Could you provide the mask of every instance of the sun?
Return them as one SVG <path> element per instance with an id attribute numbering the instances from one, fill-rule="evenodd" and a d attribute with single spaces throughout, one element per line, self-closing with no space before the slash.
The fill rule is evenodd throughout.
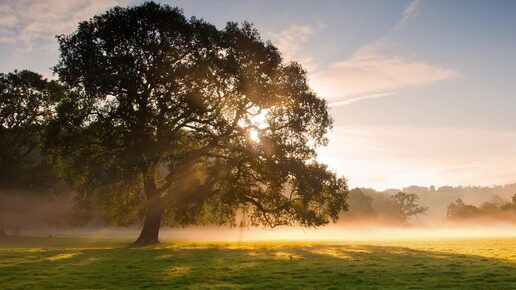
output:
<path id="1" fill-rule="evenodd" d="M 253 128 L 250 128 L 249 132 L 249 136 L 252 141 L 256 143 L 259 143 L 260 141 L 259 133 L 257 129 Z"/>
<path id="2" fill-rule="evenodd" d="M 269 126 L 268 123 L 267 119 L 269 111 L 268 109 L 264 109 L 260 110 L 256 110 L 249 119 L 248 128 L 249 126 L 249 136 L 250 140 L 256 143 L 260 143 L 260 136 L 261 132 Z"/>

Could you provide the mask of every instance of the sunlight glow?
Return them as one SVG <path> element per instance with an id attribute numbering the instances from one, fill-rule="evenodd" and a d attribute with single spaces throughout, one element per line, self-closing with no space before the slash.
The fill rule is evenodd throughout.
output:
<path id="1" fill-rule="evenodd" d="M 251 108 L 249 113 L 250 115 L 247 124 L 243 125 L 249 128 L 249 136 L 251 140 L 256 143 L 260 143 L 260 130 L 266 129 L 268 126 L 267 119 L 267 115 L 269 111 L 268 109 Z"/>
<path id="2" fill-rule="evenodd" d="M 267 116 L 269 111 L 268 109 L 264 109 L 254 115 L 250 119 L 250 121 L 252 125 L 258 127 L 259 129 L 263 129 L 267 127 L 268 126 L 267 121 Z"/>
<path id="3" fill-rule="evenodd" d="M 339 259 L 350 260 L 354 259 L 352 257 L 352 256 L 346 254 L 336 249 L 315 249 L 310 251 L 315 254 L 323 255 Z"/>
<path id="4" fill-rule="evenodd" d="M 328 225 L 322 228 L 314 229 L 281 227 L 274 229 L 264 229 L 254 228 L 248 229 L 242 234 L 237 229 L 214 227 L 195 227 L 183 230 L 177 229 L 164 229 L 161 235 L 164 241 L 169 240 L 195 241 L 254 242 L 265 241 L 269 242 L 290 241 L 312 241 L 341 242 L 358 241 L 362 242 L 373 241 L 433 240 L 465 238 L 509 238 L 516 237 L 515 226 L 502 223 L 498 224 L 480 225 L 473 226 L 469 225 L 454 225 L 443 223 L 435 226 L 416 226 L 412 227 L 398 226 L 400 227 L 362 224 L 353 226 L 333 225 Z"/>
<path id="5" fill-rule="evenodd" d="M 260 139 L 259 136 L 259 132 L 255 128 L 251 128 L 249 132 L 249 136 L 253 142 L 259 143 Z"/>
<path id="6" fill-rule="evenodd" d="M 60 254 L 47 258 L 47 260 L 53 261 L 57 260 L 68 259 L 76 256 L 80 254 L 79 252 L 74 252 L 76 253 L 66 253 Z"/>
<path id="7" fill-rule="evenodd" d="M 187 266 L 176 266 L 168 269 L 168 270 L 166 273 L 166 278 L 168 279 L 172 278 L 176 278 L 184 276 L 190 272 L 191 267 Z"/>

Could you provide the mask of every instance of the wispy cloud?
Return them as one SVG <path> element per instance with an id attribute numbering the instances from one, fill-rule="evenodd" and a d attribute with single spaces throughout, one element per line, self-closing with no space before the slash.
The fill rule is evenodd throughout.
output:
<path id="1" fill-rule="evenodd" d="M 94 15 L 116 5 L 124 4 L 128 2 L 127 0 L 77 0 L 73 1 L 67 0 L 7 0 L 0 3 L 0 43 L 14 45 L 18 46 L 21 51 L 30 51 L 36 48 L 41 49 L 55 49 L 56 43 L 53 37 L 57 34 L 66 33 L 71 33 L 74 29 L 79 21 L 88 19 Z"/>
<path id="2" fill-rule="evenodd" d="M 313 75 L 312 80 L 312 84 L 317 92 L 323 96 L 332 100 L 338 99 L 350 103 L 354 100 L 367 99 L 371 96 L 377 97 L 391 95 L 396 91 L 408 87 L 429 85 L 438 81 L 446 80 L 457 76 L 458 72 L 454 69 L 440 66 L 431 63 L 424 60 L 398 56 L 387 56 L 383 55 L 378 51 L 369 47 L 365 46 L 347 59 L 333 64 Z"/>
<path id="3" fill-rule="evenodd" d="M 370 94 L 354 97 L 340 101 L 334 101 L 329 103 L 330 108 L 331 107 L 335 107 L 344 106 L 354 102 L 360 101 L 366 99 L 371 99 L 378 98 L 391 95 L 395 93 L 393 92 L 386 92 L 384 93 L 376 93 Z"/>
<path id="4" fill-rule="evenodd" d="M 273 42 L 278 48 L 287 61 L 296 61 L 302 64 L 306 69 L 311 70 L 315 69 L 316 65 L 313 58 L 304 53 L 304 47 L 307 41 L 319 31 L 325 27 L 322 23 L 313 24 L 292 25 L 278 33 L 273 33 L 271 36 Z"/>
<path id="5" fill-rule="evenodd" d="M 412 0 L 406 7 L 403 13 L 402 17 L 396 26 L 396 28 L 401 28 L 408 20 L 414 16 L 416 16 L 419 11 L 422 4 L 422 0 Z"/>
<path id="6" fill-rule="evenodd" d="M 401 29 L 412 18 L 418 13 L 421 7 L 422 0 L 414 0 L 407 5 L 399 21 L 387 34 L 373 42 L 363 45 L 348 58 L 331 64 L 312 75 L 311 83 L 315 90 L 322 96 L 328 98 L 333 106 L 341 106 L 362 100 L 382 97 L 394 94 L 398 91 L 409 87 L 428 86 L 440 81 L 451 79 L 458 76 L 458 71 L 452 68 L 432 63 L 427 60 L 399 55 L 389 55 L 384 53 L 385 48 L 391 44 L 388 40 L 388 36 L 395 30 Z"/>

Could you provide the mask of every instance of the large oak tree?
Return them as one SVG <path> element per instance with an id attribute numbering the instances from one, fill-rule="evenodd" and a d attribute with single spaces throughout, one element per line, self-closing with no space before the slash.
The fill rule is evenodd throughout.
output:
<path id="1" fill-rule="evenodd" d="M 148 2 L 139 6 L 125 8 L 117 7 L 80 24 L 74 34 L 58 36 L 61 55 L 55 71 L 70 91 L 69 98 L 59 107 L 59 117 L 52 126 L 54 144 L 70 166 L 68 171 L 85 198 L 93 199 L 104 205 L 110 221 L 127 225 L 143 217 L 143 230 L 134 245 L 141 246 L 157 243 L 160 224 L 188 225 L 209 223 L 236 224 L 235 214 L 242 212 L 248 216 L 252 224 L 319 226 L 335 220 L 346 207 L 347 186 L 345 181 L 315 161 L 317 147 L 327 143 L 325 135 L 332 123 L 325 101 L 317 96 L 308 86 L 305 72 L 297 63 L 284 63 L 276 47 L 262 40 L 251 24 L 229 23 L 221 30 L 203 20 L 185 17 L 180 9 Z"/>

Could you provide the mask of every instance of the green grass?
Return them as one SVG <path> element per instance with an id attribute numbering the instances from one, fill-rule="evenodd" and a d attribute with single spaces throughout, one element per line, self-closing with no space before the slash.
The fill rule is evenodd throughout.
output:
<path id="1" fill-rule="evenodd" d="M 125 243 L 112 243 L 82 239 L 48 238 L 0 238 L 0 289 L 57 288 L 115 288 L 120 289 L 163 288 L 176 289 L 180 288 L 199 289 L 228 288 L 349 289 L 363 288 L 384 289 L 388 288 L 433 289 L 449 288 L 466 289 L 516 289 L 516 239 L 488 239 L 419 242 L 415 241 L 386 242 L 306 243 L 293 242 L 269 243 L 189 243 L 185 242 L 169 243 L 154 248 L 128 249 Z"/>

